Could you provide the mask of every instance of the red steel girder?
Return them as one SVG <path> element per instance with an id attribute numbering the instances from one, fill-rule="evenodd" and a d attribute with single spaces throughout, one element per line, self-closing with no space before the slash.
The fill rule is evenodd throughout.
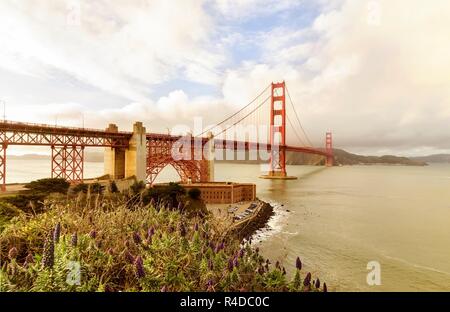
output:
<path id="1" fill-rule="evenodd" d="M 72 146 L 52 146 L 52 178 L 60 178 L 65 179 L 69 182 L 74 183 L 83 182 L 84 164 L 84 147 Z"/>

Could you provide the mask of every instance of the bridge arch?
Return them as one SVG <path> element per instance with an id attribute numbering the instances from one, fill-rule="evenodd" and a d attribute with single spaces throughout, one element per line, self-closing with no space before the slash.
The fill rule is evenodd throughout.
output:
<path id="1" fill-rule="evenodd" d="M 181 182 L 186 183 L 190 181 L 195 182 L 201 182 L 203 178 L 202 161 L 192 160 L 175 160 L 170 156 L 156 159 L 150 159 L 147 165 L 146 175 L 147 177 L 147 183 L 153 184 L 158 176 L 162 170 L 168 166 L 172 166 L 178 174 L 180 178 Z"/>

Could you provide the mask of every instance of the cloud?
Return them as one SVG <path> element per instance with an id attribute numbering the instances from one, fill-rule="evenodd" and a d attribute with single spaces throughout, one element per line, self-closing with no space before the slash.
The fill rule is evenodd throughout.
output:
<path id="1" fill-rule="evenodd" d="M 326 129 L 334 131 L 336 144 L 341 147 L 373 153 L 398 152 L 429 150 L 432 145 L 438 150 L 450 150 L 450 91 L 447 74 L 450 70 L 450 44 L 447 38 L 450 20 L 450 3 L 446 1 L 435 1 L 432 6 L 419 1 L 399 0 L 394 2 L 381 0 L 377 1 L 344 1 L 341 6 L 332 7 L 317 17 L 311 26 L 302 29 L 276 28 L 266 33 L 261 33 L 258 39 L 260 47 L 266 52 L 261 60 L 227 72 L 224 85 L 224 94 L 235 95 L 238 89 L 255 90 L 255 84 L 263 85 L 272 80 L 286 79 L 292 96 L 301 113 L 304 124 L 316 144 L 321 144 Z"/>
<path id="2" fill-rule="evenodd" d="M 11 71 L 43 78 L 48 78 L 58 72 L 68 74 L 87 84 L 108 92 L 133 100 L 143 101 L 147 99 L 153 85 L 166 81 L 177 75 L 185 75 L 189 78 L 197 77 L 198 81 L 209 84 L 218 83 L 217 70 L 223 62 L 221 53 L 208 45 L 213 23 L 204 10 L 202 1 L 196 0 L 181 1 L 174 5 L 168 1 L 161 0 L 116 2 L 104 1 L 64 1 L 52 2 L 40 0 L 23 2 L 9 1 L 2 1 L 0 5 L 0 45 L 3 47 L 0 52 L 0 66 Z M 75 8 L 69 4 L 75 4 Z"/>

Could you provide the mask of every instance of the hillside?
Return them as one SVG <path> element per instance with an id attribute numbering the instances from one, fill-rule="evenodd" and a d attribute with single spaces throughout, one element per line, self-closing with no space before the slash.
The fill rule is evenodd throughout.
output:
<path id="1" fill-rule="evenodd" d="M 335 165 L 373 165 L 377 164 L 392 165 L 421 166 L 426 166 L 427 164 L 425 161 L 389 155 L 381 156 L 366 156 L 354 154 L 341 149 L 334 149 L 335 161 Z M 301 153 L 287 152 L 286 159 L 287 165 L 323 165 L 325 161 L 323 157 L 317 155 L 303 154 Z M 236 161 L 231 160 L 229 161 L 226 160 L 218 162 L 228 162 L 254 164 L 265 162 L 261 160 L 244 161 L 246 160 Z"/>

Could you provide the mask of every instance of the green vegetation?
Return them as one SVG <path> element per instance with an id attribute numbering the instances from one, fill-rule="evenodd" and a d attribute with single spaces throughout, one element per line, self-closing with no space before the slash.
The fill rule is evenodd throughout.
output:
<path id="1" fill-rule="evenodd" d="M 115 181 L 111 181 L 109 185 L 109 189 L 110 193 L 114 194 L 119 192 L 119 190 Z"/>
<path id="2" fill-rule="evenodd" d="M 201 190 L 197 188 L 193 188 L 188 191 L 188 194 L 191 199 L 197 200 L 200 199 L 201 194 Z"/>
<path id="3" fill-rule="evenodd" d="M 260 255 L 258 248 L 253 248 L 250 241 L 243 243 L 237 238 L 226 236 L 218 230 L 217 221 L 209 216 L 202 218 L 188 214 L 185 209 L 177 209 L 168 202 L 175 199 L 182 205 L 184 200 L 194 200 L 175 184 L 156 190 L 143 190 L 138 194 L 103 194 L 90 192 L 86 195 L 82 192 L 72 196 L 48 196 L 43 203 L 44 209 L 39 213 L 27 214 L 7 203 L 0 204 L 1 216 L 8 219 L 0 235 L 0 257 L 2 261 L 0 272 L 0 291 L 318 291 L 326 289 L 326 285 L 321 285 L 319 279 L 312 281 L 310 273 L 302 274 L 300 258 L 296 262 L 297 270 L 292 278 L 287 277 L 285 269 L 278 263 L 272 265 Z M 80 267 L 79 284 L 76 267 Z"/>

